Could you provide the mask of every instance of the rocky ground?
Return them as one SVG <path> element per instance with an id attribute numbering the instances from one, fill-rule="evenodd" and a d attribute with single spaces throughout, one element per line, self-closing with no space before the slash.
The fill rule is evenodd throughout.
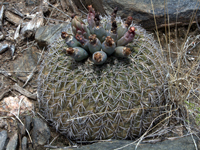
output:
<path id="1" fill-rule="evenodd" d="M 65 147 L 69 147 L 71 143 L 63 136 L 58 134 L 53 128 L 49 127 L 45 119 L 39 112 L 37 98 L 37 77 L 40 69 L 40 65 L 46 51 L 46 47 L 57 37 L 60 32 L 70 19 L 69 17 L 72 13 L 76 13 L 85 17 L 84 7 L 86 6 L 78 4 L 82 1 L 69 1 L 63 0 L 59 1 L 53 0 L 45 1 L 41 2 L 40 0 L 33 1 L 29 0 L 4 0 L 0 5 L 1 10 L 0 15 L 0 149 L 47 149 Z M 118 147 L 118 145 L 122 146 L 130 143 L 133 141 L 127 141 L 120 143 L 122 141 L 105 141 L 104 143 L 100 143 L 100 146 L 94 145 L 84 148 L 84 145 L 81 149 L 90 149 L 100 147 L 106 143 L 105 147 L 108 147 L 114 149 Z M 175 143 L 173 148 L 181 146 L 186 149 L 196 149 L 191 138 L 187 138 L 182 140 L 184 141 L 179 140 L 177 146 Z M 180 33 L 185 33 L 188 26 L 186 25 L 179 28 L 179 37 L 184 36 Z M 195 35 L 199 35 L 199 30 L 194 23 L 193 28 L 194 28 L 190 34 Z M 190 56 L 191 60 L 196 57 L 197 51 Z M 179 143 L 189 141 L 190 144 L 186 145 L 182 145 Z M 155 145 L 152 149 L 161 149 L 160 147 Z M 165 144 L 160 143 L 164 148 L 170 143 Z M 147 141 L 149 143 L 153 143 L 157 140 Z M 108 10 L 101 12 L 102 14 L 108 12 Z M 196 147 L 200 147 L 198 141 Z M 163 139 L 159 139 L 158 141 L 163 141 Z M 103 4 L 98 1 L 101 6 Z M 162 27 L 162 23 L 158 26 Z M 45 27 L 38 28 L 43 25 Z M 160 35 L 164 32 L 160 31 Z M 160 41 L 164 43 L 164 39 Z M 88 2 L 83 3 L 88 5 Z M 57 25 L 55 26 L 48 26 L 50 25 Z M 36 31 L 37 27 L 39 30 Z M 77 145 L 74 146 L 76 149 Z"/>

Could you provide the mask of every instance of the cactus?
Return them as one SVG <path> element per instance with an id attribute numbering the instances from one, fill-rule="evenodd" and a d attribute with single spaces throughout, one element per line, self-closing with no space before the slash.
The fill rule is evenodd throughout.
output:
<path id="1" fill-rule="evenodd" d="M 41 66 L 38 83 L 38 92 L 40 112 L 59 132 L 66 135 L 70 140 L 83 141 L 114 138 L 117 139 L 134 139 L 140 137 L 149 127 L 156 117 L 166 110 L 165 94 L 163 93 L 165 80 L 164 76 L 167 71 L 163 63 L 163 59 L 157 44 L 149 34 L 145 30 L 138 26 L 129 23 L 129 28 L 123 36 L 114 44 L 112 37 L 107 38 L 112 42 L 107 41 L 108 47 L 119 43 L 124 46 L 117 46 L 113 53 L 107 51 L 105 47 L 95 41 L 93 41 L 96 37 L 93 31 L 97 23 L 106 30 L 107 34 L 112 33 L 117 35 L 118 26 L 127 25 L 119 18 L 115 18 L 116 12 L 112 16 L 99 17 L 102 19 L 95 22 L 95 11 L 90 7 L 88 21 L 80 21 L 80 19 L 72 20 L 72 30 L 76 38 L 80 43 L 82 48 L 71 48 L 61 38 L 56 41 L 49 48 L 45 58 Z M 75 49 L 78 49 L 78 54 L 86 61 L 79 61 L 74 55 Z M 82 54 L 86 52 L 84 48 L 85 43 L 89 49 L 88 56 Z M 67 55 L 62 50 L 67 46 Z M 88 37 L 87 30 L 92 30 Z M 103 49 L 106 52 L 99 51 L 99 47 Z M 112 19 L 111 27 L 106 26 L 111 22 Z M 83 29 L 78 32 L 77 27 Z M 108 57 L 105 52 L 109 53 Z M 94 46 L 91 50 L 91 45 Z M 134 35 L 135 39 L 133 40 Z"/>

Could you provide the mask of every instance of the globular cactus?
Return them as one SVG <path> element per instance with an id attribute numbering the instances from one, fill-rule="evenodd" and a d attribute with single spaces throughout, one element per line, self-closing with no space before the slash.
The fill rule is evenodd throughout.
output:
<path id="1" fill-rule="evenodd" d="M 130 23 L 130 16 L 128 21 L 123 22 L 120 18 L 115 18 L 116 14 L 116 8 L 112 15 L 103 17 L 99 16 L 102 20 L 95 19 L 96 13 L 90 6 L 87 21 L 83 21 L 78 18 L 73 19 L 71 23 L 73 35 L 81 45 L 80 47 L 74 46 L 70 47 L 68 41 L 63 42 L 61 38 L 56 41 L 49 48 L 45 58 L 41 66 L 38 83 L 38 91 L 40 111 L 45 118 L 61 133 L 66 135 L 70 140 L 81 141 L 116 138 L 114 139 L 134 139 L 140 137 L 149 127 L 154 119 L 164 111 L 166 102 L 164 93 L 165 75 L 167 72 L 163 63 L 163 59 L 160 51 L 156 43 L 151 35 L 147 34 L 145 30 L 140 27 Z M 101 26 L 105 31 L 108 37 L 106 46 L 100 42 L 93 44 L 94 49 L 90 48 L 92 40 L 90 36 L 94 37 L 95 33 L 94 27 Z M 118 32 L 123 34 L 118 40 L 117 36 Z M 97 47 L 104 50 L 93 50 Z M 122 31 L 121 26 L 127 27 Z M 114 49 L 109 50 L 114 44 Z M 77 51 L 78 56 L 75 55 L 75 51 Z M 112 37 L 114 34 L 116 41 Z"/>

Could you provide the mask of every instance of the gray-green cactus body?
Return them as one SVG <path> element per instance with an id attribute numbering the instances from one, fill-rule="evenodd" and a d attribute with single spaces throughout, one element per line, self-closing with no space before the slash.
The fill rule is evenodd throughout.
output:
<path id="1" fill-rule="evenodd" d="M 79 141 L 100 140 L 113 138 L 118 139 L 136 139 L 146 132 L 148 128 L 153 126 L 154 119 L 159 115 L 166 112 L 167 107 L 163 88 L 165 84 L 165 75 L 167 71 L 165 68 L 159 47 L 152 37 L 147 34 L 145 30 L 138 26 L 135 26 L 136 30 L 136 36 L 135 40 L 130 42 L 129 45 L 131 53 L 126 59 L 123 59 L 111 56 L 107 57 L 107 61 L 101 65 L 95 65 L 90 57 L 83 62 L 77 62 L 70 56 L 66 56 L 63 52 L 63 47 L 66 46 L 62 40 L 63 39 L 58 39 L 54 44 L 50 46 L 45 58 L 41 66 L 38 81 L 38 95 L 40 111 L 43 116 L 61 133 L 66 135 L 69 140 Z M 122 51 L 124 47 L 117 47 L 117 52 Z M 108 22 L 111 20 L 101 19 Z M 155 120 L 159 121 L 160 117 Z M 121 19 L 117 19 L 120 23 Z"/>
<path id="2" fill-rule="evenodd" d="M 117 34 L 111 32 L 107 35 L 110 36 L 114 39 L 115 43 L 117 40 L 117 36 L 118 38 Z"/>
<path id="3" fill-rule="evenodd" d="M 117 31 L 117 35 L 118 35 L 117 37 L 118 41 L 123 35 L 124 37 L 124 35 L 128 30 L 126 26 L 122 24 L 118 26 Z"/>
<path id="4" fill-rule="evenodd" d="M 97 38 L 102 42 L 105 40 L 106 36 L 106 31 L 102 26 L 98 26 L 94 28 L 94 34 L 96 34 Z"/>

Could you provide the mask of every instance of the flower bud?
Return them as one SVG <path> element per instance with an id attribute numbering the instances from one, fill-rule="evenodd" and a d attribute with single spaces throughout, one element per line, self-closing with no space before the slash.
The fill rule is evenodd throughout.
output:
<path id="1" fill-rule="evenodd" d="M 124 36 L 119 39 L 117 43 L 117 46 L 124 46 L 129 43 L 134 39 L 135 33 L 135 28 L 134 27 L 130 27 L 130 29 L 126 32 Z"/>
<path id="2" fill-rule="evenodd" d="M 72 57 L 77 61 L 81 61 L 87 58 L 88 56 L 88 54 L 83 48 L 79 47 L 73 47 L 75 48 L 70 47 L 66 49 L 66 54 Z"/>
<path id="3" fill-rule="evenodd" d="M 107 34 L 110 36 L 114 39 L 115 43 L 116 42 L 118 38 L 117 31 L 117 24 L 115 20 L 112 22 L 112 27 L 110 32 Z"/>
<path id="4" fill-rule="evenodd" d="M 72 20 L 71 24 L 72 28 L 72 30 L 74 34 L 75 35 L 80 32 L 83 36 L 84 35 L 85 38 L 88 38 L 90 34 L 90 31 L 89 30 L 83 21 L 77 16 L 75 16 Z"/>
<path id="5" fill-rule="evenodd" d="M 91 54 L 92 54 L 97 51 L 100 51 L 101 49 L 101 43 L 98 38 L 97 38 L 95 34 L 89 36 L 89 40 L 88 47 Z"/>
<path id="6" fill-rule="evenodd" d="M 65 39 L 66 43 L 68 46 L 69 47 L 76 47 L 81 46 L 81 43 L 77 41 L 75 37 L 65 32 L 62 32 L 61 35 L 62 38 Z"/>
<path id="7" fill-rule="evenodd" d="M 95 24 L 94 17 L 95 19 L 95 12 L 93 8 L 92 9 L 92 5 L 89 5 L 88 8 L 88 12 L 89 10 L 87 17 L 87 21 L 89 25 L 89 28 L 94 28 Z"/>
<path id="8" fill-rule="evenodd" d="M 115 48 L 114 56 L 121 58 L 125 58 L 129 56 L 131 53 L 130 48 L 128 48 L 123 46 L 119 46 Z"/>
<path id="9" fill-rule="evenodd" d="M 106 61 L 107 57 L 106 53 L 102 51 L 98 51 L 94 53 L 92 57 L 92 59 L 94 63 L 95 64 L 100 65 L 104 63 Z"/>
<path id="10" fill-rule="evenodd" d="M 82 35 L 76 34 L 75 39 L 76 37 L 77 41 L 79 41 L 81 43 L 81 47 L 85 49 L 87 51 L 89 51 L 89 47 L 88 46 L 89 40 L 84 38 Z"/>
<path id="11" fill-rule="evenodd" d="M 117 37 L 118 41 L 121 37 L 125 36 L 124 35 L 128 30 L 128 28 L 123 24 L 120 25 L 122 26 L 118 26 L 117 29 Z"/>
<path id="12" fill-rule="evenodd" d="M 113 39 L 109 36 L 108 36 L 104 42 L 102 44 L 102 49 L 108 56 L 112 54 L 115 50 L 116 45 Z"/>

